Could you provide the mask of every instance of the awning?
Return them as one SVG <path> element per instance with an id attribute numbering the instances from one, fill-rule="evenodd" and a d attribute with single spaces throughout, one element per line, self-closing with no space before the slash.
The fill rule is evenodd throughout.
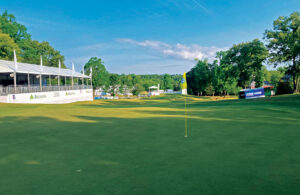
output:
<path id="1" fill-rule="evenodd" d="M 18 62 L 18 68 L 16 72 L 16 73 L 31 74 L 39 75 L 40 74 L 45 75 L 58 76 L 56 75 L 62 76 L 82 78 L 90 78 L 90 77 L 85 75 L 78 72 L 74 72 L 70 69 L 65 69 L 61 68 L 59 72 L 59 68 L 55 67 L 53 67 L 43 66 L 43 70 L 41 72 L 41 66 L 39 65 L 24 63 L 22 63 Z M 13 73 L 15 68 L 14 62 L 12 61 L 0 60 L 0 73 Z"/>

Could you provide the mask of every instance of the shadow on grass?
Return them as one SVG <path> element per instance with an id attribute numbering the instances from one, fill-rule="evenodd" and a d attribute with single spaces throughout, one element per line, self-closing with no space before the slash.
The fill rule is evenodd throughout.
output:
<path id="1" fill-rule="evenodd" d="M 251 192 L 255 194 L 296 194 L 300 191 L 300 187 L 297 182 L 300 178 L 300 165 L 299 144 L 300 132 L 294 129 L 299 126 L 291 123 L 287 125 L 269 124 L 231 121 L 209 121 L 194 119 L 189 119 L 189 138 L 184 138 L 184 119 L 168 117 L 151 118 L 126 118 L 77 116 L 94 123 L 61 121 L 44 117 L 0 117 L 1 128 L 0 133 L 0 194 L 155 194 L 197 194 L 201 192 L 205 194 L 223 193 L 228 194 L 243 194 Z M 180 115 L 180 112 L 165 112 L 166 115 Z M 240 119 L 245 119 L 250 115 L 243 115 Z M 154 115 L 161 114 L 154 111 Z"/>
<path id="2" fill-rule="evenodd" d="M 0 194 L 200 194 L 300 194 L 300 146 L 299 141 L 300 137 L 299 118 L 299 95 L 276 98 L 271 98 L 269 102 L 265 100 L 232 100 L 212 102 L 201 102 L 193 101 L 189 106 L 189 114 L 193 116 L 200 116 L 206 119 L 215 118 L 224 119 L 231 119 L 226 121 L 197 119 L 193 118 L 188 120 L 188 139 L 184 138 L 184 103 L 180 100 L 175 100 L 156 102 L 149 101 L 139 104 L 124 102 L 120 101 L 102 105 L 90 104 L 60 105 L 58 111 L 58 106 L 28 105 L 14 105 L 7 111 L 11 116 L 0 116 Z M 33 107 L 37 109 L 44 107 L 61 116 L 61 120 L 41 116 L 27 117 L 12 116 L 14 112 L 20 112 Z M 122 117 L 116 112 L 113 117 L 106 116 L 101 108 L 125 110 L 132 107 L 134 116 Z M 64 115 L 73 115 L 70 119 L 75 121 L 63 121 Z M 76 117 L 85 121 L 76 121 Z M 151 112 L 147 107 L 154 108 Z M 74 109 L 80 110 L 75 114 Z"/>

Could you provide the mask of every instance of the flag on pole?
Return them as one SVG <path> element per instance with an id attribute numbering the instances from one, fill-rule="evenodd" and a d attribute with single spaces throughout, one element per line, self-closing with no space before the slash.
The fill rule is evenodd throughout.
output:
<path id="1" fill-rule="evenodd" d="M 40 56 L 40 71 L 43 72 L 43 63 L 42 56 Z"/>
<path id="2" fill-rule="evenodd" d="M 182 95 L 185 95 L 185 138 L 189 137 L 188 136 L 188 132 L 187 119 L 188 118 L 187 113 L 187 83 L 186 76 L 186 72 L 184 72 L 183 77 L 181 81 Z"/>
<path id="3" fill-rule="evenodd" d="M 183 95 L 187 95 L 187 85 L 186 76 L 186 72 L 184 72 L 181 82 L 181 86 L 182 92 Z"/>
<path id="4" fill-rule="evenodd" d="M 61 72 L 61 63 L 59 59 L 59 75 Z"/>
<path id="5" fill-rule="evenodd" d="M 72 75 L 74 75 L 75 71 L 74 63 L 72 63 Z"/>
<path id="6" fill-rule="evenodd" d="M 14 49 L 14 59 L 15 71 L 19 70 L 18 69 L 18 66 L 16 54 L 16 51 Z"/>

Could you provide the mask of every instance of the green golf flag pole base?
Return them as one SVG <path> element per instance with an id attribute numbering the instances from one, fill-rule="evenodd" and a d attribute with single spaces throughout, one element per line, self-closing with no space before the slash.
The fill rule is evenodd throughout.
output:
<path id="1" fill-rule="evenodd" d="M 183 77 L 181 81 L 182 95 L 185 95 L 185 138 L 189 137 L 188 136 L 187 120 L 187 83 L 186 78 L 186 74 L 184 71 Z"/>

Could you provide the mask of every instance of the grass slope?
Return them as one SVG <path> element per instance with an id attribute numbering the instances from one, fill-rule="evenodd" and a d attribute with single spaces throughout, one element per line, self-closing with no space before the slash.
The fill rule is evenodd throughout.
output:
<path id="1" fill-rule="evenodd" d="M 184 139 L 184 109 L 183 98 L 179 96 L 167 96 L 158 98 L 138 100 L 100 101 L 62 105 L 34 105 L 0 104 L 0 194 L 165 194 L 300 194 L 300 95 L 291 95 L 255 100 L 240 100 L 210 101 L 210 98 L 201 98 L 189 97 L 189 138 Z"/>

